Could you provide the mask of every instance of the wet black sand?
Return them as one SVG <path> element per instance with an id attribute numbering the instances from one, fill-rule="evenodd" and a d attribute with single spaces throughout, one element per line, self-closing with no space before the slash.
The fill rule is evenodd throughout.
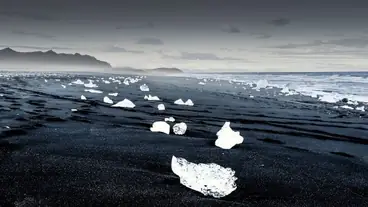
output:
<path id="1" fill-rule="evenodd" d="M 105 94 L 94 94 L 83 92 L 84 86 L 68 86 L 76 77 L 46 77 L 48 83 L 44 82 L 45 77 L 20 77 L 2 78 L 0 85 L 0 119 L 2 127 L 0 131 L 0 206 L 31 206 L 37 204 L 43 206 L 247 206 L 368 206 L 368 151 L 367 114 L 362 112 L 332 109 L 328 106 L 302 97 L 275 97 L 265 95 L 266 91 L 252 92 L 255 98 L 249 98 L 248 91 L 225 84 L 210 83 L 204 86 L 197 85 L 197 79 L 149 77 L 131 86 L 97 83 Z M 219 199 L 204 196 L 181 185 L 178 178 L 171 172 L 170 163 L 172 155 L 185 158 L 189 161 L 207 163 L 213 162 L 236 170 L 238 189 L 225 198 Z M 225 121 L 231 121 L 231 127 L 245 137 L 244 143 L 230 150 L 223 150 L 214 146 L 217 132 Z M 170 116 L 175 117 L 177 122 L 187 122 L 188 130 L 184 136 L 168 135 L 150 132 L 149 128 L 153 122 Z M 102 98 L 110 92 L 119 92 L 118 97 L 109 97 L 115 101 L 130 99 L 137 105 L 135 109 L 115 109 L 102 102 Z M 139 91 L 139 85 L 146 83 L 151 88 L 150 94 L 161 97 L 163 102 L 148 102 L 142 98 L 147 93 Z M 196 106 L 191 107 L 179 106 L 172 104 L 178 98 L 191 98 Z M 158 103 L 165 103 L 166 111 L 159 112 L 156 107 Z M 81 93 L 88 97 L 88 101 L 79 100 Z M 70 108 L 77 108 L 79 112 L 71 112 Z M 66 89 L 61 88 L 60 84 L 68 85 Z"/>

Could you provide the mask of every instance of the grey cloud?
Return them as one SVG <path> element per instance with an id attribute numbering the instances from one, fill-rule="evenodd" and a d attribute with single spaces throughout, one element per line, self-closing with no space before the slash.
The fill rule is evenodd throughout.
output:
<path id="1" fill-rule="evenodd" d="M 325 41 L 319 40 L 317 40 L 313 42 L 300 44 L 293 44 L 279 45 L 272 48 L 286 49 L 290 49 L 308 47 L 313 47 L 327 45 L 332 45 L 344 47 L 359 48 L 364 48 L 368 46 L 368 38 L 344 38 L 346 39 L 332 40 Z"/>
<path id="2" fill-rule="evenodd" d="M 144 53 L 144 51 L 132 50 L 128 50 L 124 48 L 116 46 L 112 46 L 104 49 L 105 52 L 120 53 L 131 53 L 140 54 Z"/>
<path id="3" fill-rule="evenodd" d="M 28 19 L 39 21 L 56 21 L 58 20 L 48 15 L 45 15 L 37 13 L 25 13 L 9 11 L 0 11 L 0 16 L 7 17 L 16 18 L 20 18 L 30 20 Z"/>
<path id="4" fill-rule="evenodd" d="M 270 21 L 269 23 L 275 26 L 285 26 L 291 23 L 292 22 L 288 19 L 284 18 L 278 18 L 280 19 L 275 19 Z"/>
<path id="5" fill-rule="evenodd" d="M 154 28 L 155 26 L 153 22 L 148 22 L 143 24 L 127 25 L 123 25 L 116 27 L 117 30 L 128 29 L 141 29 L 150 28 Z"/>
<path id="6" fill-rule="evenodd" d="M 163 41 L 157 38 L 143 38 L 139 39 L 136 43 L 137 44 L 141 44 L 156 45 L 163 45 L 164 43 Z"/>
<path id="7" fill-rule="evenodd" d="M 54 39 L 55 37 L 55 36 L 44 34 L 43 33 L 29 32 L 17 30 L 13 30 L 12 33 L 14 34 L 26 36 L 31 36 L 39 38 L 48 39 Z"/>
<path id="8" fill-rule="evenodd" d="M 262 39 L 268 39 L 272 37 L 272 35 L 268 34 L 261 34 L 259 35 L 255 38 Z"/>
<path id="9" fill-rule="evenodd" d="M 224 26 L 222 29 L 223 32 L 232 33 L 241 33 L 240 29 L 239 28 L 232 25 L 226 25 L 228 26 Z"/>
<path id="10" fill-rule="evenodd" d="M 243 60 L 241 61 L 245 60 L 243 59 L 228 57 L 218 57 L 217 55 L 210 53 L 199 53 L 185 52 L 181 52 L 181 55 L 179 56 L 163 55 L 164 58 L 174 59 L 191 60 L 230 60 Z"/>

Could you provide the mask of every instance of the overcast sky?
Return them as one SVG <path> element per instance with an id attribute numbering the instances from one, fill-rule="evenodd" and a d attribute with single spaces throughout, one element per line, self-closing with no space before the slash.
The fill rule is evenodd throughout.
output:
<path id="1" fill-rule="evenodd" d="M 140 68 L 175 67 L 186 69 L 196 69 L 256 71 L 337 71 L 368 70 L 368 0 L 311 0 L 307 1 L 291 0 L 259 0 L 255 1 L 241 0 L 154 0 L 106 0 L 102 1 L 92 0 L 0 0 L 0 47 L 10 47 L 18 51 L 53 50 L 58 52 L 90 54 L 115 66 Z"/>

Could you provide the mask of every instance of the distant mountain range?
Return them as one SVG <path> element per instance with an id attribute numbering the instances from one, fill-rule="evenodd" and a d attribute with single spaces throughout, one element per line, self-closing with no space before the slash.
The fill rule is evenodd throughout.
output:
<path id="1" fill-rule="evenodd" d="M 19 52 L 9 48 L 4 49 L 0 50 L 0 65 L 1 69 L 25 69 L 36 68 L 34 69 L 43 68 L 68 68 L 72 69 L 77 68 L 90 68 L 97 69 L 95 68 L 104 69 L 110 69 L 112 68 L 110 64 L 106 62 L 98 60 L 92 56 L 86 55 L 82 55 L 78 53 L 72 54 L 57 53 L 51 50 L 44 52 L 40 51 L 28 52 Z"/>
<path id="2" fill-rule="evenodd" d="M 118 72 L 136 74 L 147 74 L 147 75 L 151 74 L 168 75 L 178 74 L 183 73 L 183 71 L 177 68 L 163 68 L 145 69 L 137 69 L 129 67 L 124 67 L 120 68 L 116 67 L 118 68 L 114 68 L 114 71 Z"/>

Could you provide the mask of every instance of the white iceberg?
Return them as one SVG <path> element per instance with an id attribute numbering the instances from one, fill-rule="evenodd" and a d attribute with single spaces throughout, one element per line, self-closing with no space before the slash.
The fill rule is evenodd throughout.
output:
<path id="1" fill-rule="evenodd" d="M 237 187 L 235 181 L 238 179 L 235 176 L 235 171 L 230 168 L 225 168 L 217 164 L 213 163 L 206 164 L 202 163 L 197 164 L 189 162 L 183 158 L 177 158 L 173 155 L 171 163 L 171 166 L 173 173 L 180 177 L 180 183 L 185 186 L 191 189 L 201 193 L 206 196 L 211 196 L 215 198 L 220 198 L 228 195 L 234 191 Z"/>
<path id="2" fill-rule="evenodd" d="M 85 89 L 84 91 L 92 93 L 104 93 L 102 91 L 93 89 Z"/>
<path id="3" fill-rule="evenodd" d="M 113 102 L 109 97 L 105 96 L 103 100 L 103 102 L 110 104 L 113 104 Z"/>
<path id="4" fill-rule="evenodd" d="M 135 104 L 131 101 L 127 99 L 124 99 L 124 100 L 117 103 L 113 105 L 112 106 L 112 107 L 116 107 L 129 108 L 134 108 L 135 106 Z"/>
<path id="5" fill-rule="evenodd" d="M 85 87 L 90 88 L 95 88 L 99 87 L 90 80 L 88 84 L 84 84 Z"/>
<path id="6" fill-rule="evenodd" d="M 149 95 L 147 96 L 148 95 L 144 96 L 145 101 L 146 100 L 153 101 L 159 101 L 160 100 L 158 96 L 153 96 Z"/>
<path id="7" fill-rule="evenodd" d="M 232 130 L 230 126 L 230 122 L 225 122 L 225 123 L 220 130 L 216 134 L 218 138 L 215 142 L 215 145 L 223 149 L 230 149 L 236 145 L 236 144 L 240 144 L 242 143 L 244 139 L 240 134 L 240 132 L 236 132 Z"/>
<path id="8" fill-rule="evenodd" d="M 173 126 L 173 130 L 174 134 L 180 135 L 184 135 L 187 129 L 187 125 L 183 122 L 179 123 L 178 123 Z"/>
<path id="9" fill-rule="evenodd" d="M 79 79 L 77 80 L 71 83 L 74 83 L 72 84 L 82 85 L 85 83 Z"/>
<path id="10" fill-rule="evenodd" d="M 145 84 L 144 84 L 140 86 L 140 90 L 143 91 L 147 92 L 148 90 L 149 92 L 149 87 Z"/>
<path id="11" fill-rule="evenodd" d="M 175 118 L 171 117 L 163 119 L 166 121 L 164 122 L 175 122 Z"/>
<path id="12" fill-rule="evenodd" d="M 119 94 L 117 93 L 110 93 L 107 95 L 111 96 L 115 96 L 115 97 Z"/>
<path id="13" fill-rule="evenodd" d="M 159 111 L 165 110 L 165 108 L 164 104 L 160 104 L 157 106 L 158 110 L 161 110 Z"/>
<path id="14" fill-rule="evenodd" d="M 81 95 L 81 100 L 87 100 L 87 98 L 83 95 Z"/>
<path id="15" fill-rule="evenodd" d="M 157 121 L 153 123 L 151 128 L 150 129 L 151 132 L 161 132 L 166 134 L 170 134 L 170 125 L 163 121 Z"/>

